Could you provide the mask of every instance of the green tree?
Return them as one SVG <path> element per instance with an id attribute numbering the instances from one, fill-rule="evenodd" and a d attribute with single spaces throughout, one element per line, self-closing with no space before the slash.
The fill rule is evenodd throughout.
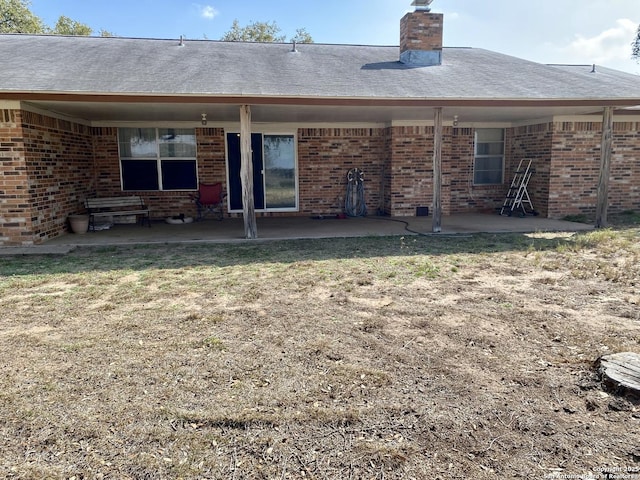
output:
<path id="1" fill-rule="evenodd" d="M 72 19 L 64 15 L 60 16 L 55 26 L 51 28 L 46 25 L 41 18 L 34 14 L 30 8 L 31 4 L 31 0 L 0 0 L 0 33 L 50 34 L 59 35 L 74 35 L 87 36 L 92 34 L 93 30 L 87 25 Z M 113 36 L 113 34 L 105 30 L 101 30 L 99 35 L 104 36 Z"/>
<path id="2" fill-rule="evenodd" d="M 305 28 L 301 28 L 296 30 L 296 34 L 291 40 L 296 42 L 299 43 L 314 43 L 313 39 L 309 33 L 307 32 Z"/>
<path id="3" fill-rule="evenodd" d="M 235 19 L 230 30 L 221 37 L 221 41 L 250 42 L 262 42 L 266 43 L 279 42 L 287 42 L 287 36 L 280 34 L 281 29 L 275 21 L 271 22 L 254 22 L 244 27 L 240 26 L 239 21 Z M 306 29 L 303 28 L 296 31 L 296 36 L 292 37 L 290 41 L 295 41 L 299 43 L 313 43 L 313 39 Z"/>
<path id="4" fill-rule="evenodd" d="M 640 27 L 639 25 L 637 32 L 635 40 L 632 43 L 632 58 L 636 59 L 636 61 L 640 62 Z"/>
<path id="5" fill-rule="evenodd" d="M 60 16 L 55 26 L 50 33 L 57 35 L 69 35 L 88 36 L 92 34 L 93 30 L 89 26 L 73 20 L 71 18 L 64 16 Z"/>
<path id="6" fill-rule="evenodd" d="M 0 0 L 0 33 L 15 33 L 40 34 L 46 32 L 46 27 L 42 20 L 31 12 L 29 0 Z"/>

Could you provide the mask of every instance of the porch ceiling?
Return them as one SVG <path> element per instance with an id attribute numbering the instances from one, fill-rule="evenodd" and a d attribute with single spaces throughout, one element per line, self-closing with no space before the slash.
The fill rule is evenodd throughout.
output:
<path id="1" fill-rule="evenodd" d="M 63 101 L 38 100 L 26 102 L 39 110 L 43 110 L 74 119 L 80 119 L 96 126 L 132 122 L 200 122 L 202 112 L 206 113 L 209 125 L 239 122 L 239 104 L 198 102 L 180 103 Z M 252 105 L 252 120 L 256 123 L 383 123 L 410 121 L 432 121 L 434 117 L 434 107 L 427 106 L 308 105 Z M 450 123 L 456 114 L 461 125 L 492 122 L 508 124 L 518 124 L 561 115 L 601 114 L 603 108 L 592 106 L 564 106 L 558 105 L 522 106 L 478 106 L 454 105 L 444 108 L 444 121 Z"/>

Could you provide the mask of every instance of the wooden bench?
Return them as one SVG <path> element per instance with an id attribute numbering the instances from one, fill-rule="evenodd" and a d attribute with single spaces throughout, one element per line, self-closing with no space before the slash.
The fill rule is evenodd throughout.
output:
<path id="1" fill-rule="evenodd" d="M 141 216 L 140 223 L 144 224 L 145 218 L 149 227 L 151 226 L 150 217 L 150 210 L 144 203 L 144 199 L 139 196 L 122 196 L 118 197 L 86 198 L 85 205 L 89 213 L 89 231 L 95 231 L 95 218 L 100 217 L 129 216 L 135 215 L 136 217 Z"/>

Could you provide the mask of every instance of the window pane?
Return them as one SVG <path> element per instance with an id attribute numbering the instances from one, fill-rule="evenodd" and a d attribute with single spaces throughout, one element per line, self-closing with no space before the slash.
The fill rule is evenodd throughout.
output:
<path id="1" fill-rule="evenodd" d="M 161 160 L 163 190 L 193 190 L 197 189 L 196 160 Z"/>
<path id="2" fill-rule="evenodd" d="M 295 146 L 294 137 L 290 135 L 265 135 L 263 140 L 264 156 L 265 186 L 266 208 L 296 208 L 295 174 Z"/>
<path id="3" fill-rule="evenodd" d="M 502 172 L 502 161 L 503 161 L 502 157 L 480 157 L 476 159 L 476 164 L 475 168 L 480 171 L 487 170 L 499 171 Z"/>
<path id="4" fill-rule="evenodd" d="M 474 173 L 474 184 L 498 184 L 502 183 L 502 171 L 486 171 L 476 170 Z"/>
<path id="5" fill-rule="evenodd" d="M 476 143 L 497 142 L 504 142 L 504 129 L 476 129 Z"/>
<path id="6" fill-rule="evenodd" d="M 504 143 L 477 143 L 476 154 L 478 155 L 502 155 L 504 152 Z"/>
<path id="7" fill-rule="evenodd" d="M 121 170 L 123 186 L 123 190 L 160 190 L 161 185 L 163 190 L 195 190 L 197 186 L 197 170 L 195 129 L 120 128 L 118 132 L 118 139 L 121 162 Z M 159 175 L 163 177 L 160 185 Z M 168 160 L 173 158 L 182 160 Z"/>
<path id="8" fill-rule="evenodd" d="M 476 132 L 474 172 L 474 184 L 503 184 L 504 142 L 505 134 L 503 129 L 477 129 Z"/>
<path id="9" fill-rule="evenodd" d="M 121 158 L 154 158 L 157 156 L 156 137 L 155 129 L 151 128 L 142 128 L 138 129 L 130 128 L 120 128 L 118 131 L 120 154 Z"/>
<path id="10" fill-rule="evenodd" d="M 123 190 L 159 190 L 158 179 L 157 164 L 157 160 L 121 160 Z"/>
<path id="11" fill-rule="evenodd" d="M 192 129 L 159 129 L 158 131 L 160 144 L 159 148 L 161 157 L 164 158 L 168 157 L 173 158 L 196 158 L 196 144 L 195 131 Z"/>

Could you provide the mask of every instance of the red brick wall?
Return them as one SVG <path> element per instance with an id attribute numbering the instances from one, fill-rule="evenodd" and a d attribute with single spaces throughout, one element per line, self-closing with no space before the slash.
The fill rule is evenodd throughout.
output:
<path id="1" fill-rule="evenodd" d="M 535 207 L 543 216 L 554 218 L 580 214 L 593 215 L 596 208 L 601 156 L 602 122 L 580 122 L 568 121 L 519 127 L 512 130 L 511 155 L 511 168 L 515 168 L 520 158 L 533 158 L 535 170 L 528 189 Z M 609 199 L 610 213 L 640 209 L 640 164 L 637 153 L 640 149 L 639 122 L 614 122 L 614 128 Z"/>
<path id="2" fill-rule="evenodd" d="M 478 202 L 481 201 L 474 190 L 473 181 L 474 147 L 474 130 L 470 128 L 446 128 L 451 132 L 450 139 L 450 152 L 448 156 L 443 158 L 443 168 L 446 164 L 446 170 L 444 183 L 448 185 L 450 193 L 450 201 L 449 199 L 450 210 L 457 213 L 466 212 L 473 208 L 478 208 Z"/>
<path id="3" fill-rule="evenodd" d="M 90 193 L 91 197 L 104 196 L 102 197 L 121 195 L 121 185 L 119 163 L 119 155 L 117 139 L 117 128 L 109 127 L 94 127 L 92 130 L 93 140 L 95 171 L 95 188 Z"/>
<path id="4" fill-rule="evenodd" d="M 315 128 L 298 130 L 298 154 L 300 209 L 299 215 L 326 215 L 341 212 L 344 205 L 347 170 L 357 167 L 364 170 L 366 199 L 369 213 L 374 215 L 380 206 L 380 196 L 383 191 L 383 210 L 395 216 L 413 216 L 417 206 L 432 206 L 432 189 L 433 127 L 390 127 L 386 128 Z M 535 208 L 544 216 L 560 217 L 572 213 L 592 213 L 595 208 L 595 195 L 600 157 L 601 123 L 568 122 L 553 124 L 549 123 L 506 129 L 505 172 L 504 185 L 473 187 L 474 129 L 444 127 L 443 152 L 443 210 L 444 214 L 480 211 L 494 211 L 502 205 L 506 191 L 521 158 L 533 158 L 536 172 L 531 179 L 528 190 Z M 611 211 L 639 208 L 640 184 L 637 159 L 634 154 L 640 147 L 635 123 L 615 123 L 614 148 L 611 189 Z M 100 195 L 121 195 L 116 129 L 94 129 L 94 145 L 98 176 L 96 193 Z M 202 182 L 225 181 L 225 141 L 223 129 L 197 129 L 199 178 Z M 180 213 L 193 214 L 193 208 L 184 192 L 137 192 L 147 198 L 155 218 Z"/>
<path id="5" fill-rule="evenodd" d="M 189 192 L 179 191 L 155 192 L 144 191 L 123 193 L 121 185 L 119 156 L 117 138 L 117 128 L 93 128 L 97 178 L 96 189 L 92 194 L 98 196 L 139 195 L 144 198 L 151 211 L 152 218 L 164 218 L 182 213 L 188 216 L 194 216 L 196 212 L 194 204 L 189 200 Z M 198 174 L 200 183 L 209 183 L 222 182 L 226 187 L 225 146 L 224 131 L 218 128 L 197 128 L 196 132 L 198 163 Z"/>
<path id="6" fill-rule="evenodd" d="M 196 132 L 198 157 L 199 179 L 201 183 L 212 183 L 221 182 L 226 185 L 225 133 L 223 129 L 217 128 L 197 128 Z"/>
<path id="7" fill-rule="evenodd" d="M 343 211 L 346 189 L 346 175 L 350 168 L 361 168 L 365 174 L 365 197 L 369 213 L 375 213 L 379 205 L 382 164 L 386 156 L 386 138 L 384 129 L 359 128 L 355 129 L 314 129 L 298 129 L 298 156 L 300 211 L 296 213 L 285 213 L 277 215 L 323 215 L 336 214 Z M 94 139 L 97 176 L 97 196 L 122 195 L 120 179 L 119 160 L 116 128 L 94 128 Z M 206 128 L 196 130 L 199 180 L 204 183 L 223 182 L 226 189 L 225 134 L 223 129 Z M 157 218 L 184 213 L 188 215 L 195 215 L 195 209 L 189 200 L 187 192 L 142 192 L 130 192 L 143 196 L 151 209 L 152 216 Z"/>
<path id="8" fill-rule="evenodd" d="M 389 213 L 393 216 L 415 216 L 417 206 L 431 206 L 433 197 L 433 127 L 423 127 L 393 127 L 389 129 L 390 138 L 389 149 L 390 166 L 389 173 L 391 177 L 389 190 L 390 200 L 390 209 Z M 445 211 L 444 198 L 443 199 L 443 211 Z M 443 161 L 443 171 L 445 166 Z"/>
<path id="9" fill-rule="evenodd" d="M 300 215 L 322 215 L 343 213 L 347 184 L 347 172 L 353 168 L 359 168 L 365 173 L 365 199 L 369 214 L 375 214 L 381 203 L 380 197 L 383 167 L 387 154 L 387 146 L 385 129 L 371 128 L 313 128 L 298 130 L 298 163 L 299 177 Z"/>
<path id="10" fill-rule="evenodd" d="M 431 211 L 433 204 L 433 127 L 394 127 L 389 130 L 390 172 L 393 177 L 388 179 L 387 212 L 395 216 L 414 216 L 418 206 L 428 206 Z M 459 213 L 494 211 L 502 202 L 506 193 L 504 185 L 473 186 L 474 147 L 474 128 L 456 128 L 444 126 L 443 131 L 442 160 L 442 210 L 445 215 Z"/>
<path id="11" fill-rule="evenodd" d="M 601 134 L 598 135 L 602 125 L 589 122 L 565 122 L 553 124 L 552 156 L 550 169 L 549 206 L 548 215 L 553 218 L 558 218 L 568 214 L 593 213 L 597 202 L 597 187 L 599 174 Z"/>
<path id="12" fill-rule="evenodd" d="M 353 130 L 329 129 L 330 133 L 311 135 L 305 140 L 305 133 L 312 130 L 300 130 L 299 147 L 301 205 L 304 213 L 327 214 L 337 205 L 336 196 L 343 203 L 344 189 L 344 172 L 357 164 L 351 160 L 357 152 L 366 152 L 366 156 L 374 159 L 372 163 L 374 170 L 378 164 L 380 173 L 384 177 L 383 186 L 379 187 L 382 177 L 367 178 L 367 200 L 370 214 L 378 210 L 378 191 L 384 190 L 384 212 L 396 216 L 414 216 L 418 206 L 433 206 L 433 127 L 404 126 L 374 130 L 376 136 L 382 137 L 373 150 L 360 145 L 350 135 Z M 473 186 L 474 129 L 443 127 L 443 176 L 442 205 L 444 214 L 486 211 L 494 211 L 503 203 L 507 185 Z M 504 182 L 510 181 L 511 169 L 508 155 Z M 305 209 L 305 204 L 322 207 L 314 209 Z M 511 142 L 509 130 L 507 132 L 507 146 Z M 312 143 L 314 148 L 307 148 L 306 143 Z M 322 160 L 314 164 L 313 157 Z M 323 174 L 328 182 L 322 183 Z"/>
<path id="13" fill-rule="evenodd" d="M 28 188 L 27 168 L 24 155 L 25 151 L 22 124 L 22 116 L 20 110 L 0 110 L 0 245 L 28 245 L 33 243 L 33 237 L 31 233 L 32 212 Z"/>
<path id="14" fill-rule="evenodd" d="M 29 112 L 16 110 L 1 110 L 0 115 L 0 160 L 2 168 L 0 179 L 0 245 L 27 245 L 36 244 L 59 235 L 66 231 L 68 214 L 84 212 L 83 202 L 89 196 L 122 196 L 116 128 L 93 128 Z M 221 182 L 226 183 L 224 133 L 222 129 L 197 129 L 199 180 L 204 183 Z M 130 192 L 146 198 L 154 217 L 160 218 L 181 213 L 194 216 L 195 208 L 189 199 L 188 192 Z"/>
<path id="15" fill-rule="evenodd" d="M 390 215 L 392 208 L 392 197 L 391 193 L 392 183 L 392 162 L 391 153 L 392 141 L 391 128 L 384 128 L 384 148 L 383 150 L 384 154 L 381 173 L 382 177 L 381 185 L 382 205 L 382 213 L 386 215 Z"/>
<path id="16" fill-rule="evenodd" d="M 93 153 L 89 128 L 82 125 L 25 111 L 3 111 L 0 136 L 4 151 L 8 153 L 10 161 L 3 161 L 2 184 L 3 207 L 0 214 L 3 218 L 0 242 L 9 245 L 27 245 L 36 244 L 59 235 L 66 230 L 68 215 L 82 210 L 82 203 L 93 182 Z"/>
<path id="17" fill-rule="evenodd" d="M 408 50 L 424 50 L 428 51 L 435 50 L 442 50 L 443 44 L 443 22 L 444 18 L 443 14 L 433 13 L 422 11 L 417 11 L 406 14 L 401 20 L 400 29 L 400 52 L 404 52 Z"/>
<path id="18" fill-rule="evenodd" d="M 614 126 L 613 139 L 613 154 L 611 164 L 611 177 L 609 189 L 610 212 L 617 213 L 627 210 L 640 211 L 640 137 L 639 132 L 640 122 L 615 122 Z M 601 141 L 601 133 L 599 132 L 598 141 Z"/>
<path id="19" fill-rule="evenodd" d="M 0 244 L 29 245 L 54 237 L 65 231 L 67 215 L 81 210 L 83 200 L 88 196 L 122 195 L 116 128 L 92 128 L 20 110 L 0 110 Z M 365 194 L 369 214 L 376 214 L 379 208 L 395 216 L 414 216 L 418 206 L 432 207 L 433 183 L 433 126 L 378 128 L 298 128 L 299 215 L 325 215 L 343 212 L 347 170 L 358 167 L 365 172 Z M 521 158 L 533 158 L 536 171 L 528 188 L 535 207 L 542 214 L 557 218 L 573 213 L 594 213 L 600 162 L 601 123 L 581 122 L 550 123 L 506 129 L 505 184 L 496 186 L 473 186 L 474 129 L 444 127 L 443 150 L 443 214 L 491 210 L 501 207 L 515 168 Z M 637 122 L 615 122 L 610 192 L 610 211 L 640 210 L 640 140 Z M 198 172 L 200 181 L 207 183 L 221 181 L 226 185 L 225 134 L 221 128 L 197 128 L 196 132 L 198 147 Z M 192 216 L 196 212 L 186 192 L 132 192 L 146 198 L 155 219 L 182 213 Z"/>
<path id="20" fill-rule="evenodd" d="M 511 141 L 508 147 L 510 160 L 507 164 L 508 168 L 505 173 L 507 188 L 513 179 L 514 173 L 522 159 L 531 159 L 534 172 L 531 177 L 527 189 L 535 210 L 542 216 L 549 216 L 549 188 L 552 153 L 553 125 L 546 123 L 534 125 L 518 127 L 511 130 Z"/>
<path id="21" fill-rule="evenodd" d="M 446 166 L 445 176 L 449 179 L 445 182 L 450 184 L 450 207 L 445 213 L 449 214 L 477 212 L 494 212 L 503 203 L 506 192 L 506 184 L 494 185 L 474 185 L 475 130 L 471 128 L 445 128 L 445 132 L 450 131 L 450 153 L 443 155 L 443 162 Z M 505 154 L 505 175 L 504 182 L 509 178 L 510 160 L 507 147 Z M 510 141 L 510 133 L 507 129 L 505 142 L 508 147 Z"/>
<path id="22" fill-rule="evenodd" d="M 93 187 L 93 149 L 89 127 L 63 120 L 23 111 L 23 128 L 27 169 L 30 181 L 29 191 L 33 215 L 32 226 L 35 243 L 57 236 L 66 229 L 68 215 L 84 211 L 83 203 L 87 194 Z"/>
<path id="23" fill-rule="evenodd" d="M 602 122 L 563 122 L 554 124 L 553 147 L 550 181 L 549 217 L 560 218 L 569 214 L 595 214 L 601 157 Z M 637 130 L 640 125 L 636 122 L 615 122 L 614 126 L 613 147 L 609 192 L 609 211 L 613 213 L 628 210 L 640 210 L 640 162 L 636 153 L 640 150 L 640 137 Z"/>

